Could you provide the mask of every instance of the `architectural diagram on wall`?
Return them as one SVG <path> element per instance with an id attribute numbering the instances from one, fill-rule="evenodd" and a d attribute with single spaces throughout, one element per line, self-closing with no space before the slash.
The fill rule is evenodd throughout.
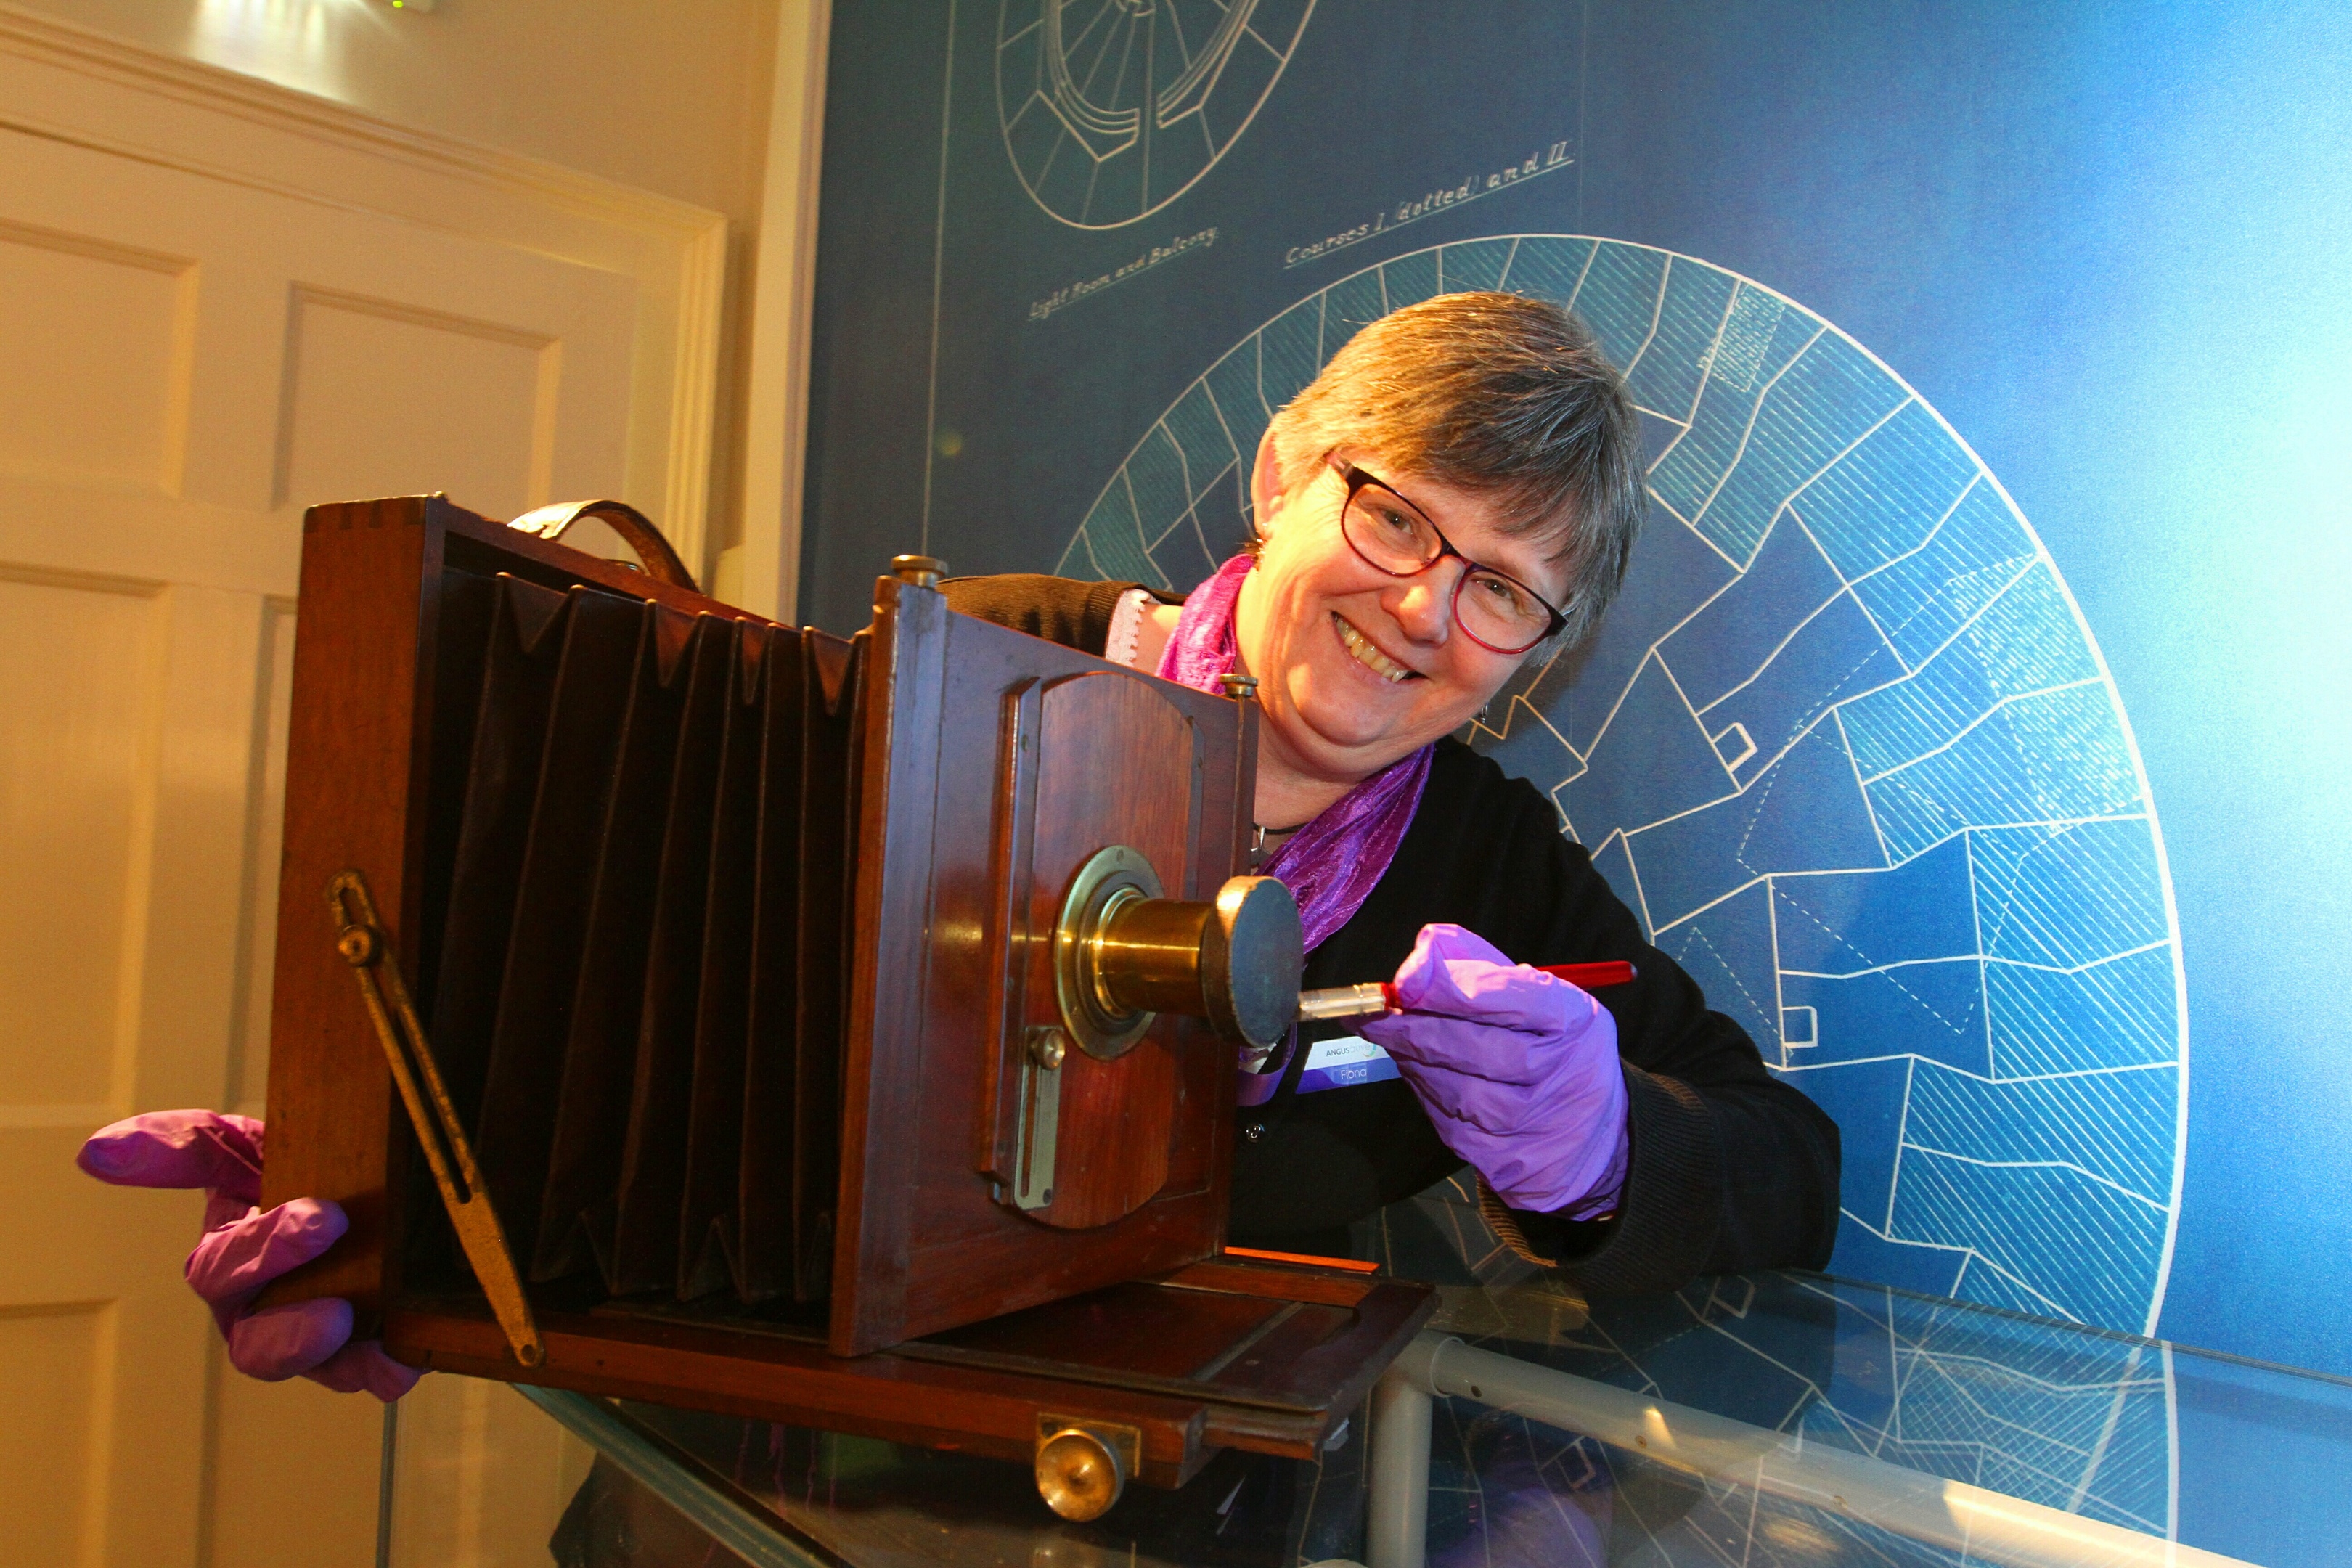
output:
<path id="1" fill-rule="evenodd" d="M 2128 1331 L 2151 1332 L 2161 1304 L 2178 1213 L 2188 1053 L 2179 939 L 2161 839 L 2120 700 L 2056 565 L 1991 473 L 1902 379 L 1843 332 L 1772 290 L 1706 262 L 1612 239 L 1525 235 L 1446 245 L 1390 260 L 1330 285 L 1247 336 L 1190 386 L 1121 464 L 1074 535 L 1059 570 L 1181 585 L 1198 581 L 1244 537 L 1248 464 L 1265 424 L 1360 324 L 1442 290 L 1500 287 L 1573 304 L 1627 372 L 1647 433 L 1652 518 L 1622 595 L 1592 645 L 1522 674 L 1477 743 L 1543 790 L 1660 945 L 1841 1125 L 1845 1160 L 1837 1273 Z"/>
<path id="2" fill-rule="evenodd" d="M 1103 229 L 1132 223 L 1165 205 L 1203 175 L 1239 138 L 1287 65 L 1316 0 L 1003 0 L 996 48 L 998 109 L 1007 151 L 1024 186 L 1045 212 L 1076 227 Z"/>

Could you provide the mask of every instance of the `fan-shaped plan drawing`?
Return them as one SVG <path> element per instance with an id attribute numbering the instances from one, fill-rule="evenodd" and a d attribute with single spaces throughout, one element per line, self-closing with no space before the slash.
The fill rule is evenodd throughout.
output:
<path id="1" fill-rule="evenodd" d="M 1475 743 L 1542 790 L 1652 934 L 1757 1041 L 1769 1066 L 1811 1093 L 1840 1123 L 1845 1160 L 1837 1273 L 2137 1333 L 2152 1332 L 2164 1295 L 2179 1209 L 2189 1055 L 2179 935 L 2162 838 L 2120 697 L 2054 560 L 1993 475 L 1943 418 L 1881 360 L 1819 316 L 1763 285 L 1702 260 L 1607 238 L 1524 235 L 1461 242 L 1394 258 L 1329 285 L 1247 335 L 1187 389 L 1123 461 L 1071 539 L 1059 570 L 1183 585 L 1202 577 L 1244 537 L 1249 462 L 1266 421 L 1360 325 L 1411 300 L 1465 288 L 1505 288 L 1572 305 L 1626 371 L 1646 432 L 1652 518 L 1620 599 L 1591 644 L 1520 672 Z"/>
<path id="2" fill-rule="evenodd" d="M 1313 10 L 1314 0 L 1003 0 L 996 52 L 998 105 L 1006 149 L 1024 185 L 1046 213 L 1074 226 L 1104 230 L 1134 222 L 1166 205 L 1204 174 L 1238 139 L 1284 70 Z"/>

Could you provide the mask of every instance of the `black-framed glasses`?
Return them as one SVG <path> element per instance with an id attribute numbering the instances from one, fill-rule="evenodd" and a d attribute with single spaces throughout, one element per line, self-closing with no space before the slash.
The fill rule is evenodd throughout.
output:
<path id="1" fill-rule="evenodd" d="M 1504 656 L 1522 654 L 1565 628 L 1568 621 L 1563 612 L 1517 578 L 1471 560 L 1454 546 L 1420 508 L 1402 497 L 1385 481 L 1358 467 L 1327 457 L 1327 461 L 1349 487 L 1341 512 L 1342 536 L 1361 560 L 1386 575 L 1402 578 L 1421 574 L 1449 556 L 1462 562 L 1465 568 L 1453 591 L 1450 609 L 1456 626 L 1479 647 Z"/>

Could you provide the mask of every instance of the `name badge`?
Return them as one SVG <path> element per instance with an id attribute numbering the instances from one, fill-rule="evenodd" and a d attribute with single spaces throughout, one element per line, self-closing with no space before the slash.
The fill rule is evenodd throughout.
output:
<path id="1" fill-rule="evenodd" d="M 1356 1036 L 1342 1036 L 1313 1043 L 1309 1049 L 1297 1090 L 1300 1094 L 1378 1082 L 1400 1077 L 1395 1062 L 1381 1047 Z"/>

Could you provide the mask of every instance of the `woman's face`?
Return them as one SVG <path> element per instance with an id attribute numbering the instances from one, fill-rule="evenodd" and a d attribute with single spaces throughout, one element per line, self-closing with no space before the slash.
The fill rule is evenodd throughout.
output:
<path id="1" fill-rule="evenodd" d="M 1464 563 L 1448 557 L 1416 576 L 1393 578 L 1372 567 L 1350 549 L 1339 524 L 1347 485 L 1329 462 L 1314 463 L 1282 488 L 1269 452 L 1261 452 L 1255 494 L 1264 544 L 1257 566 L 1244 580 L 1236 608 L 1236 633 L 1244 667 L 1259 678 L 1263 745 L 1287 766 L 1314 780 L 1357 780 L 1457 729 L 1477 712 L 1527 656 L 1496 654 L 1461 633 L 1450 603 Z M 1499 509 L 1489 498 L 1385 465 L 1377 451 L 1342 447 L 1334 458 L 1364 467 L 1420 507 L 1465 556 L 1517 577 L 1557 605 L 1564 595 L 1565 572 L 1545 557 L 1550 531 L 1517 535 L 1503 531 Z"/>

